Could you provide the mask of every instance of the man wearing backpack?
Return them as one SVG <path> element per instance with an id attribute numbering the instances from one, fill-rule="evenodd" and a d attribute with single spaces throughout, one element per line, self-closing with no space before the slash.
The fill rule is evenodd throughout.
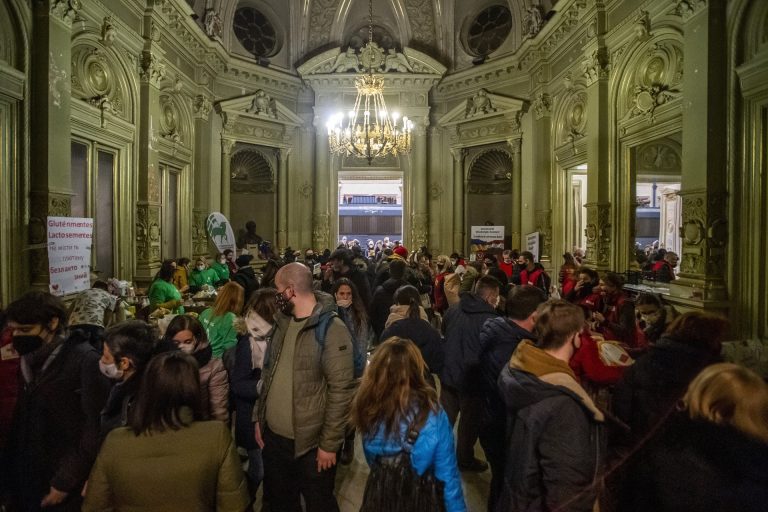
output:
<path id="1" fill-rule="evenodd" d="M 275 315 L 276 327 L 265 358 L 262 376 L 263 387 L 257 412 L 255 434 L 257 442 L 263 449 L 265 499 L 273 510 L 301 510 L 300 502 L 303 495 L 307 512 L 339 510 L 333 491 L 336 469 L 336 458 L 343 442 L 354 386 L 353 348 L 350 334 L 341 319 L 335 316 L 335 305 L 331 296 L 323 293 L 313 294 L 311 272 L 303 264 L 295 262 L 282 267 L 275 276 L 276 302 L 280 311 Z M 323 336 L 319 329 L 326 330 Z"/>
<path id="2" fill-rule="evenodd" d="M 528 251 L 522 251 L 519 262 L 524 266 L 520 272 L 520 285 L 531 285 L 543 290 L 548 297 L 550 292 L 551 279 L 541 264 L 536 262 L 532 253 Z"/>

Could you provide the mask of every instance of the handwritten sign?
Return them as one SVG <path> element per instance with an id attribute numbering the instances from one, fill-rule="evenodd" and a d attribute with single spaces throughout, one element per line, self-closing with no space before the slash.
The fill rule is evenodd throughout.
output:
<path id="1" fill-rule="evenodd" d="M 93 231 L 93 218 L 57 217 L 47 217 L 48 258 L 49 262 L 49 289 L 51 294 L 59 296 L 84 290 L 90 288 L 90 266 Z"/>

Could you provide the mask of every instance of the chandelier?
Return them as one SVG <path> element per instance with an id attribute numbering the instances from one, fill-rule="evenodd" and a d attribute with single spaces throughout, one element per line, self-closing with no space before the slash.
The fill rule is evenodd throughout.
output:
<path id="1" fill-rule="evenodd" d="M 401 117 L 397 112 L 389 113 L 383 97 L 384 79 L 373 74 L 373 59 L 369 59 L 368 71 L 354 80 L 357 93 L 354 107 L 346 116 L 342 113 L 335 113 L 327 123 L 330 152 L 335 154 L 365 158 L 370 166 L 373 159 L 391 154 L 395 156 L 409 153 L 411 149 L 411 132 L 414 124 L 405 116 Z M 372 0 L 369 0 L 369 37 L 368 46 L 373 44 Z"/>

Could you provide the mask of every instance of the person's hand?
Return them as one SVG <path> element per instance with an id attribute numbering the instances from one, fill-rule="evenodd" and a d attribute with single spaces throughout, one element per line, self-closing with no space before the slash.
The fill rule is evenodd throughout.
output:
<path id="1" fill-rule="evenodd" d="M 597 312 L 594 312 L 593 315 L 593 319 L 597 321 L 598 323 L 602 323 L 605 321 L 605 317 L 601 313 Z"/>
<path id="2" fill-rule="evenodd" d="M 67 497 L 69 493 L 58 490 L 53 487 L 50 487 L 49 493 L 42 499 L 41 504 L 41 508 L 49 507 L 61 504 Z"/>
<path id="3" fill-rule="evenodd" d="M 575 285 L 574 289 L 578 291 L 579 290 L 583 287 L 584 283 L 583 281 L 577 281 L 576 285 Z"/>
<path id="4" fill-rule="evenodd" d="M 319 448 L 317 450 L 317 467 L 318 473 L 324 470 L 329 469 L 336 464 L 336 453 L 331 452 L 327 452 Z"/>
<path id="5" fill-rule="evenodd" d="M 264 442 L 262 436 L 262 434 L 260 429 L 260 425 L 257 421 L 255 424 L 254 430 L 255 440 L 260 449 L 264 449 Z"/>

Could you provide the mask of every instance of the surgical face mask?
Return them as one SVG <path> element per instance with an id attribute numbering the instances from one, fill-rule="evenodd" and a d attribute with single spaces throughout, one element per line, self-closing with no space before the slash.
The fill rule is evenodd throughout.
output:
<path id="1" fill-rule="evenodd" d="M 197 265 L 196 268 L 198 271 L 203 271 L 205 268 L 205 266 L 203 265 Z"/>
<path id="2" fill-rule="evenodd" d="M 106 376 L 107 378 L 115 380 L 119 380 L 123 377 L 124 371 L 117 368 L 116 363 L 106 364 L 101 360 L 99 360 L 99 368 L 102 374 Z"/>
<path id="3" fill-rule="evenodd" d="M 457 260 L 456 259 L 452 259 L 450 260 L 451 264 L 452 265 L 456 265 Z"/>
<path id="4" fill-rule="evenodd" d="M 195 348 L 195 344 L 193 343 L 186 343 L 184 344 L 179 344 L 177 345 L 180 351 L 181 351 L 186 354 L 191 354 L 193 353 Z"/>
<path id="5" fill-rule="evenodd" d="M 223 258 L 219 260 L 219 263 L 222 264 L 226 264 L 226 258 Z"/>
<path id="6" fill-rule="evenodd" d="M 349 308 L 353 302 L 349 299 L 343 299 L 341 300 L 337 300 L 337 306 L 343 308 Z"/>
<path id="7" fill-rule="evenodd" d="M 45 343 L 41 336 L 37 335 L 17 335 L 12 337 L 12 344 L 15 351 L 20 355 L 28 354 L 37 350 Z"/>
<path id="8" fill-rule="evenodd" d="M 646 315 L 641 314 L 640 317 L 643 322 L 648 326 L 650 326 L 654 324 L 658 321 L 659 321 L 660 317 L 661 316 L 659 312 L 653 312 L 655 313 L 645 314 Z"/>

